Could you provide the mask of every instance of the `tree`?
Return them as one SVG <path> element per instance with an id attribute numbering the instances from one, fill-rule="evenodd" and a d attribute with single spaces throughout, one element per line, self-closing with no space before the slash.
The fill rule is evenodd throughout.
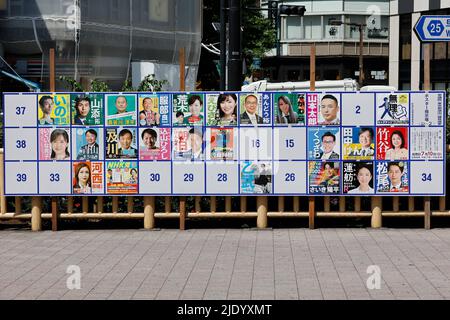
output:
<path id="1" fill-rule="evenodd" d="M 269 19 L 263 16 L 263 11 L 247 9 L 251 7 L 255 8 L 260 1 L 252 0 L 241 0 L 241 25 L 243 29 L 241 36 L 243 58 L 247 66 L 251 66 L 254 58 L 263 58 L 268 51 L 275 47 L 276 43 L 276 30 Z M 218 64 L 219 56 L 213 54 L 202 48 L 198 77 L 198 80 L 201 84 L 201 89 L 206 90 L 219 90 L 219 74 L 217 64 Z M 212 27 L 212 23 L 220 21 L 220 0 L 204 0 L 203 24 L 204 28 L 203 32 L 202 43 L 207 44 L 215 44 L 219 49 L 219 33 Z"/>

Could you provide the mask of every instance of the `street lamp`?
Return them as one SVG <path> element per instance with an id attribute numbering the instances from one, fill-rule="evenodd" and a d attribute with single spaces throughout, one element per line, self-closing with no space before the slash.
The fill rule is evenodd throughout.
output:
<path id="1" fill-rule="evenodd" d="M 336 26 L 346 25 L 356 27 L 358 27 L 360 36 L 359 45 L 359 86 L 362 87 L 363 85 L 364 78 L 363 67 L 363 37 L 364 27 L 366 27 L 366 24 L 360 23 L 351 23 L 335 20 L 331 20 L 330 24 Z"/>

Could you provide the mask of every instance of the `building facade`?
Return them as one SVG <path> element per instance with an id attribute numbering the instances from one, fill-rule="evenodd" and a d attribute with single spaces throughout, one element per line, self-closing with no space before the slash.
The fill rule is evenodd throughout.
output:
<path id="1" fill-rule="evenodd" d="M 276 50 L 273 50 L 271 58 L 267 59 L 267 65 L 274 65 L 269 76 L 280 81 L 298 81 L 309 80 L 309 69 L 310 47 L 312 43 L 316 43 L 316 70 L 317 80 L 338 80 L 346 78 L 358 79 L 359 71 L 359 44 L 360 40 L 359 29 L 355 24 L 367 24 L 363 29 L 363 47 L 365 84 L 387 84 L 388 80 L 389 48 L 389 0 L 367 1 L 345 0 L 313 0 L 311 1 L 283 1 L 283 4 L 292 5 L 304 5 L 306 9 L 305 16 L 281 16 L 280 41 L 279 57 L 277 57 Z M 335 26 L 333 21 L 343 21 L 345 25 Z M 262 6 L 266 7 L 268 2 L 263 0 Z"/>
<path id="2" fill-rule="evenodd" d="M 450 0 L 392 0 L 390 3 L 390 35 L 389 84 L 403 90 L 419 90 L 423 89 L 424 78 L 423 71 L 423 47 L 413 30 L 414 26 L 422 15 L 450 15 Z M 432 44 L 431 61 L 431 81 L 432 89 L 439 90 L 450 89 L 450 42 L 436 42 Z"/>
<path id="3" fill-rule="evenodd" d="M 94 79 L 106 80 L 113 90 L 120 90 L 125 79 L 132 76 L 132 62 L 152 62 L 169 68 L 153 68 L 163 71 L 156 75 L 158 79 L 166 79 L 172 82 L 168 89 L 180 89 L 171 79 L 179 81 L 178 54 L 180 48 L 185 48 L 187 71 L 187 88 L 194 89 L 200 54 L 202 31 L 202 0 L 21 0 L 0 0 L 0 54 L 5 57 L 21 76 L 43 84 L 43 89 L 48 88 L 48 54 L 50 47 L 56 50 L 56 76 L 63 75 L 74 78 L 87 85 Z M 58 89 L 62 89 L 62 83 L 57 83 Z"/>

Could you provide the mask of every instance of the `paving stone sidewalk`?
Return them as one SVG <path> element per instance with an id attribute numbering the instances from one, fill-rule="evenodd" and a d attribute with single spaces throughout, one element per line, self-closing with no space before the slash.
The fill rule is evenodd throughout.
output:
<path id="1" fill-rule="evenodd" d="M 246 299 L 450 299 L 450 229 L 417 230 L 393 229 L 285 229 L 263 230 L 237 229 L 201 229 L 182 231 L 165 229 L 157 231 L 131 230 L 66 231 L 33 233 L 29 231 L 0 231 L 0 299 Z M 69 266 L 79 266 L 81 289 L 68 290 L 67 279 L 75 274 L 67 273 Z M 375 287 L 378 267 L 381 274 L 380 289 L 368 289 L 367 282 Z"/>

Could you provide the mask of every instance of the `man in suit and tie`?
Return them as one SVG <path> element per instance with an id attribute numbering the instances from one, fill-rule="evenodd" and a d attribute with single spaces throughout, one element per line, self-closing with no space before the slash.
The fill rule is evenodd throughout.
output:
<path id="1" fill-rule="evenodd" d="M 333 150 L 336 144 L 336 139 L 335 135 L 328 131 L 322 136 L 322 150 L 319 155 L 319 159 L 323 159 L 326 160 L 330 159 L 332 160 L 339 159 L 339 154 L 337 153 Z"/>
<path id="2" fill-rule="evenodd" d="M 243 112 L 240 116 L 241 125 L 242 124 L 251 124 L 255 125 L 264 123 L 263 122 L 263 118 L 257 114 L 258 104 L 258 100 L 256 95 L 250 94 L 251 95 L 247 95 L 244 101 L 244 106 L 246 111 Z"/>
<path id="3" fill-rule="evenodd" d="M 82 146 L 79 151 L 77 156 L 77 160 L 99 160 L 99 146 L 97 142 L 96 141 L 97 137 L 97 133 L 94 129 L 90 129 L 86 131 L 85 135 L 87 144 Z"/>
<path id="4" fill-rule="evenodd" d="M 202 160 L 204 159 L 203 150 L 203 133 L 201 128 L 194 128 L 194 127 L 189 130 L 189 137 L 191 146 L 191 150 L 190 155 L 191 160 Z"/>
<path id="5" fill-rule="evenodd" d="M 86 96 L 80 96 L 75 99 L 75 105 L 76 117 L 75 115 L 74 120 L 73 124 L 78 125 L 88 125 L 87 117 L 90 111 L 90 98 Z"/>
<path id="6" fill-rule="evenodd" d="M 361 149 L 352 150 L 349 154 L 348 156 L 357 157 L 357 156 L 366 157 L 371 157 L 371 159 L 373 159 L 375 152 L 374 148 L 372 146 L 374 133 L 372 128 L 361 128 L 359 131 L 359 142 L 361 146 Z"/>

